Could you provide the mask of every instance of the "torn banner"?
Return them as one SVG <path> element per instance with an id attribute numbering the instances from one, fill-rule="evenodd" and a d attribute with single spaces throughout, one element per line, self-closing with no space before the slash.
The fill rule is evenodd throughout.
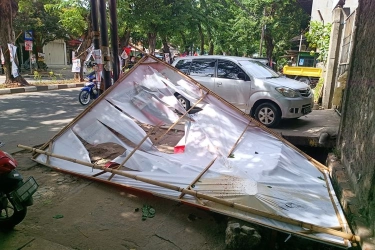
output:
<path id="1" fill-rule="evenodd" d="M 207 89 L 169 65 L 151 56 L 145 56 L 142 60 L 53 138 L 42 147 L 33 160 L 72 173 L 138 189 L 174 200 L 181 201 L 233 217 L 321 242 L 346 248 L 351 246 L 351 242 L 357 239 L 350 229 L 332 187 L 326 168 L 295 148 L 286 141 Z M 108 160 L 115 164 L 115 168 L 107 168 L 97 163 L 92 164 L 92 148 L 114 145 L 122 149 Z M 174 145 L 184 145 L 183 154 L 166 153 L 161 146 L 163 138 L 172 131 L 177 132 L 177 126 L 183 127 L 182 135 Z M 199 110 L 194 114 L 186 114 L 175 97 L 176 92 L 195 103 L 192 108 Z M 164 133 L 158 134 L 157 139 L 153 133 L 158 129 L 164 129 Z"/>

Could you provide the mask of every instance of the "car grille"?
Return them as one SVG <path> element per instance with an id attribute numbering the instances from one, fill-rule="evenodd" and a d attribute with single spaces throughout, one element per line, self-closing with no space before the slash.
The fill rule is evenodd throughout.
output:
<path id="1" fill-rule="evenodd" d="M 298 90 L 301 95 L 301 96 L 306 97 L 310 96 L 311 92 L 311 89 L 310 88 L 306 88 L 304 89 L 300 89 Z"/>

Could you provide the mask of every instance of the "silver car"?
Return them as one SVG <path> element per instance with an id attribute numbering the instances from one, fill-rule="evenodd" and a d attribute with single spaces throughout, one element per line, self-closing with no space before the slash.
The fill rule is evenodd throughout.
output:
<path id="1" fill-rule="evenodd" d="M 294 118 L 298 118 L 311 112 L 314 98 L 313 93 L 307 84 L 281 76 L 263 63 L 255 59 L 240 57 L 214 55 L 212 56 L 194 56 L 178 58 L 171 64 L 181 71 L 194 79 L 243 111 L 249 114 L 266 126 L 271 127 L 277 126 L 281 119 Z M 176 96 L 187 110 L 190 105 L 190 101 L 177 93 Z"/>

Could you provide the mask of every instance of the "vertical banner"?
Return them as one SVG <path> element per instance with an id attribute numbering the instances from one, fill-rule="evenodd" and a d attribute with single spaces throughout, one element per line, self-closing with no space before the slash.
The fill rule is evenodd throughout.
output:
<path id="1" fill-rule="evenodd" d="M 98 68 L 98 70 L 96 72 L 96 80 L 97 82 L 101 82 L 101 78 L 103 67 L 102 58 L 102 54 L 100 49 L 96 50 L 93 50 L 94 60 L 95 58 L 95 63 L 97 64 Z"/>
<path id="2" fill-rule="evenodd" d="M 25 43 L 25 51 L 32 51 L 33 47 L 33 41 L 30 41 L 26 40 Z"/>
<path id="3" fill-rule="evenodd" d="M 120 76 L 123 72 L 124 62 L 121 56 L 118 56 L 119 60 Z"/>
<path id="4" fill-rule="evenodd" d="M 83 72 L 86 73 L 87 71 L 87 62 L 91 60 L 91 58 L 93 55 L 94 44 L 93 44 L 86 50 L 87 54 L 87 55 L 84 62 L 83 68 Z"/>
<path id="5" fill-rule="evenodd" d="M 85 51 L 87 51 L 87 55 L 85 59 L 85 62 L 89 61 L 91 58 L 93 54 L 94 46 L 94 44 L 93 44 Z"/>
<path id="6" fill-rule="evenodd" d="M 2 65 L 5 64 L 5 59 L 2 49 L 2 47 L 0 47 L 0 60 Z"/>
<path id="7" fill-rule="evenodd" d="M 8 48 L 10 53 L 10 61 L 12 65 L 12 74 L 14 78 L 18 77 L 19 76 L 18 72 L 18 68 L 15 61 L 17 47 L 11 44 L 8 44 Z"/>
<path id="8" fill-rule="evenodd" d="M 81 64 L 80 59 L 76 59 L 72 60 L 72 71 L 70 72 L 78 73 L 80 72 Z"/>

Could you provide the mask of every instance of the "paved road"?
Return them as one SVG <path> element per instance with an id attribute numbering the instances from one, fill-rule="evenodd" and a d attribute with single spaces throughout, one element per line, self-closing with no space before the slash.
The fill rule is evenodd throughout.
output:
<path id="1" fill-rule="evenodd" d="M 18 151 L 17 144 L 32 146 L 43 144 L 49 140 L 76 116 L 83 111 L 85 107 L 78 102 L 78 97 L 80 88 L 57 90 L 49 91 L 24 93 L 0 96 L 0 140 L 6 144 L 2 149 L 11 153 Z"/>

